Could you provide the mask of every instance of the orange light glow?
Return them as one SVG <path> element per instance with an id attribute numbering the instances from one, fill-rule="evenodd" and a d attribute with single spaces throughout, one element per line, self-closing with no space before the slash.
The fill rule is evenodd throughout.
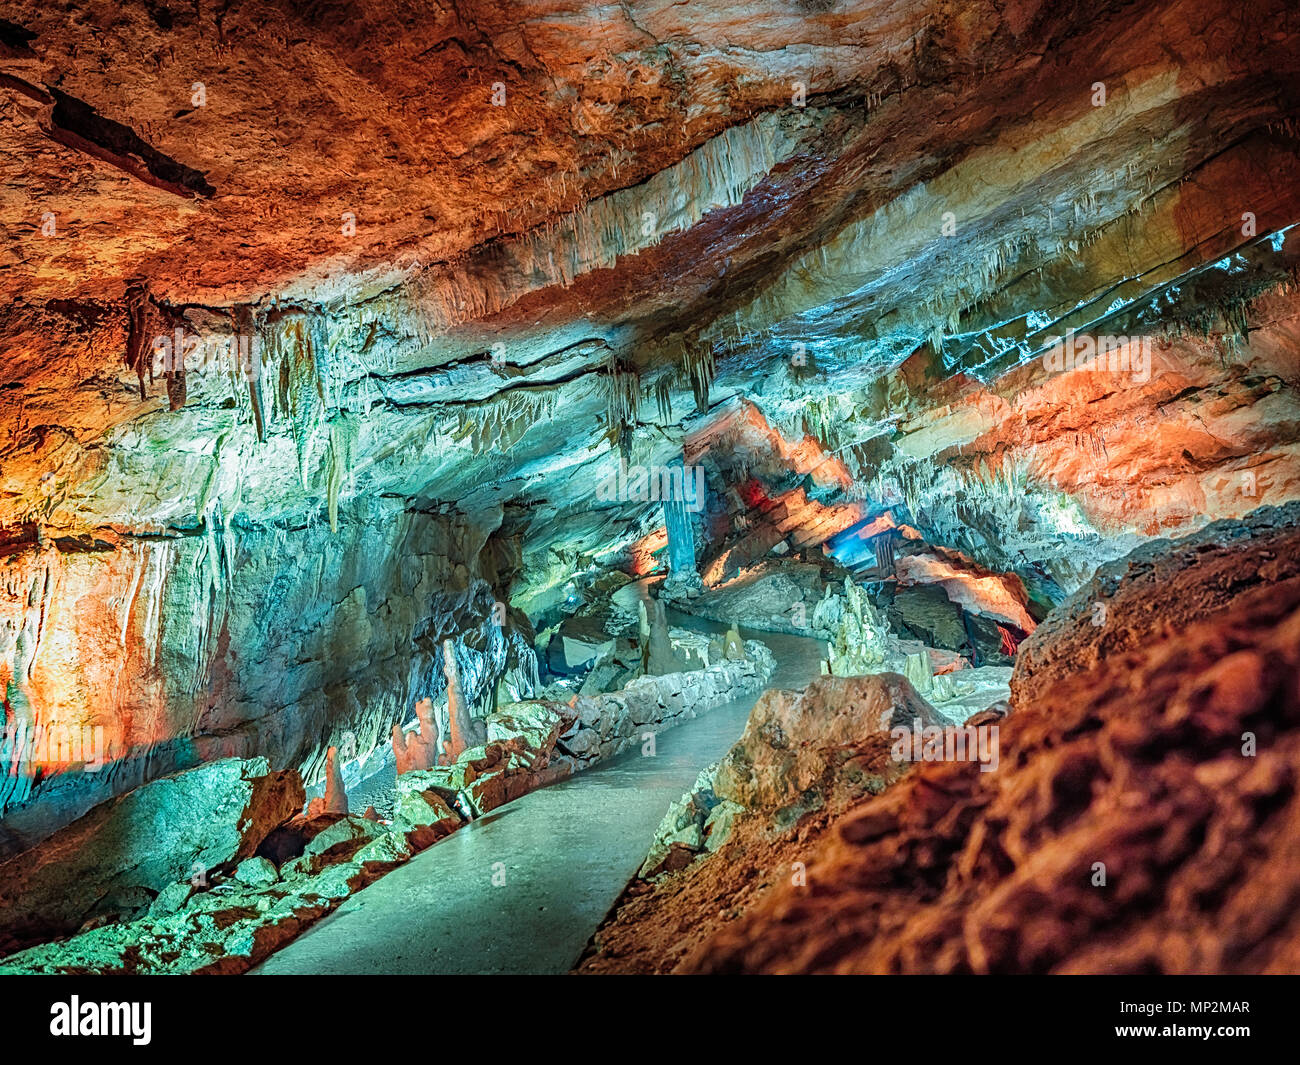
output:
<path id="1" fill-rule="evenodd" d="M 667 531 L 666 526 L 653 531 L 632 544 L 629 549 L 631 557 L 630 570 L 633 576 L 642 577 L 654 571 L 659 563 L 654 554 L 667 546 Z"/>

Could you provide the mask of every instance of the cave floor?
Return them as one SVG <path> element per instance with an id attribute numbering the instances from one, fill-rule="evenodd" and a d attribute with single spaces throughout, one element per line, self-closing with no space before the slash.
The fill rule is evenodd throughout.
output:
<path id="1" fill-rule="evenodd" d="M 645 757 L 637 750 L 518 799 L 469 824 L 347 900 L 338 909 L 251 972 L 255 974 L 414 974 L 557 973 L 569 971 L 644 859 L 666 808 L 692 786 L 700 770 L 719 759 L 742 733 L 757 692 L 656 736 L 656 756 Z M 785 634 L 743 632 L 768 644 L 777 658 L 777 669 L 769 687 L 802 688 L 819 674 L 824 642 Z M 726 627 L 669 610 L 670 624 L 712 632 Z"/>

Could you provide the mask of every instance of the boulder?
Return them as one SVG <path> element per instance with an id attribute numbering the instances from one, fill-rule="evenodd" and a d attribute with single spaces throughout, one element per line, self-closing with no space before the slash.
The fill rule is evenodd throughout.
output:
<path id="1" fill-rule="evenodd" d="M 99 905 L 133 887 L 158 892 L 190 876 L 196 867 L 206 871 L 231 865 L 252 855 L 266 835 L 300 810 L 306 796 L 297 771 L 271 772 L 266 758 L 219 760 L 155 780 L 98 807 L 50 837 L 37 848 L 0 863 L 0 953 L 76 930 L 99 911 Z"/>
<path id="2" fill-rule="evenodd" d="M 710 766 L 701 771 L 691 789 L 670 805 L 657 830 L 647 857 L 638 875 L 644 879 L 652 879 L 666 872 L 679 870 L 686 867 L 693 856 L 705 849 L 705 826 L 711 812 L 718 802 L 714 789 L 714 776 L 717 766 Z"/>
<path id="3" fill-rule="evenodd" d="M 305 876 L 313 876 L 329 865 L 352 860 L 355 854 L 369 842 L 386 833 L 385 827 L 364 818 L 349 815 L 339 819 L 319 833 L 307 844 L 302 856 L 287 863 L 280 872 L 286 879 Z"/>
<path id="4" fill-rule="evenodd" d="M 554 706 L 541 702 L 522 702 L 507 705 L 486 719 L 486 735 L 489 743 L 498 742 L 507 743 L 516 740 L 526 749 L 533 752 L 545 753 L 551 750 L 565 725 L 565 716 Z"/>
<path id="5" fill-rule="evenodd" d="M 623 699 L 627 709 L 628 721 L 634 726 L 651 723 L 658 720 L 661 711 L 657 678 L 646 676 L 632 681 L 623 689 Z"/>
<path id="6" fill-rule="evenodd" d="M 1015 660 L 1015 650 L 1025 637 L 1023 630 L 993 618 L 967 611 L 965 616 L 966 624 L 973 647 L 975 665 L 1013 665 Z"/>
<path id="7" fill-rule="evenodd" d="M 391 831 L 386 832 L 367 843 L 354 855 L 352 860 L 362 866 L 373 865 L 388 866 L 402 863 L 408 860 L 415 851 L 406 839 L 403 833 Z"/>
<path id="8" fill-rule="evenodd" d="M 278 871 L 273 863 L 264 857 L 254 856 L 243 860 L 236 868 L 234 874 L 234 879 L 240 883 L 249 886 L 259 886 L 273 883 L 279 879 Z"/>
<path id="9" fill-rule="evenodd" d="M 739 817 L 745 813 L 744 808 L 730 800 L 722 800 L 712 809 L 704 825 L 704 848 L 711 853 L 717 851 L 729 838 Z"/>
<path id="10" fill-rule="evenodd" d="M 424 849 L 455 830 L 462 823 L 460 818 L 435 790 L 417 791 L 408 790 L 398 795 L 393 820 L 393 831 L 403 833 L 408 842 L 416 849 Z"/>
<path id="11" fill-rule="evenodd" d="M 580 671 L 603 656 L 612 657 L 616 648 L 616 640 L 604 629 L 602 621 L 597 617 L 575 616 L 563 620 L 549 642 L 547 653 L 547 662 L 552 672 L 562 675 L 570 675 Z"/>
<path id="12" fill-rule="evenodd" d="M 963 622 L 961 608 L 950 600 L 946 591 L 938 584 L 898 589 L 888 613 L 891 624 L 902 636 L 910 635 L 930 646 L 960 651 L 966 648 L 969 642 Z"/>
<path id="13" fill-rule="evenodd" d="M 719 764 L 715 785 L 716 795 L 750 810 L 805 812 L 839 798 L 879 791 L 906 769 L 890 758 L 890 728 L 941 724 L 934 711 L 906 678 L 892 672 L 846 678 L 823 676 L 800 692 L 771 689 L 761 696 L 752 711 L 744 733 Z"/>
<path id="14" fill-rule="evenodd" d="M 588 757 L 600 743 L 600 735 L 596 730 L 588 728 L 577 728 L 573 734 L 564 738 L 561 742 L 562 748 L 568 753 L 580 758 Z"/>
<path id="15" fill-rule="evenodd" d="M 193 885 L 187 880 L 174 883 L 166 886 L 160 891 L 150 908 L 149 913 L 149 918 L 160 918 L 170 916 L 183 908 L 195 889 Z"/>
<path id="16" fill-rule="evenodd" d="M 501 769 L 494 769 L 481 774 L 471 783 L 466 792 L 474 811 L 475 815 L 481 815 L 499 807 L 509 800 L 505 771 Z"/>
<path id="17" fill-rule="evenodd" d="M 608 662 L 594 667 L 584 680 L 580 690 L 582 695 L 593 695 L 620 690 L 623 685 L 634 673 L 614 662 Z"/>

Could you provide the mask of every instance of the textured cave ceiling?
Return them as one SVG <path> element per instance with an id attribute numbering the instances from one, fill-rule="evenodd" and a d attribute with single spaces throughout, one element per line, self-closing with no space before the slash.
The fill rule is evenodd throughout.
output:
<path id="1" fill-rule="evenodd" d="M 19 540 L 34 526 L 80 542 L 225 529 L 366 520 L 376 499 L 419 509 L 453 508 L 523 536 L 532 584 L 542 588 L 603 553 L 610 560 L 662 524 L 656 505 L 598 504 L 594 486 L 620 459 L 649 463 L 727 443 L 711 473 L 761 466 L 813 436 L 797 470 L 821 504 L 901 505 L 930 538 L 1068 586 L 1130 541 L 1297 494 L 1295 223 L 1299 218 L 1300 11 L 1280 0 L 1244 12 L 1225 0 L 1143 3 L 655 2 L 385 3 L 17 3 L 0 12 L 0 289 L 9 307 L 0 328 L 0 527 Z M 129 366 L 133 299 L 143 335 L 253 333 L 266 356 L 264 412 L 237 374 L 189 372 L 182 397 Z M 1067 329 L 1158 337 L 1158 377 L 1129 387 L 1043 380 L 1038 356 Z M 1234 475 L 1257 469 L 1261 495 L 1238 500 Z"/>

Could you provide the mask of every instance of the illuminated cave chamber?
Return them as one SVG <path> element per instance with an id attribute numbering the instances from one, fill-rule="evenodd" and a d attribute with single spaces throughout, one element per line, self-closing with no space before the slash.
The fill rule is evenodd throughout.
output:
<path id="1" fill-rule="evenodd" d="M 31 165 L 3 196 L 23 217 L 10 226 L 0 369 L 0 955 L 32 947 L 15 966 L 242 971 L 293 935 L 257 916 L 228 917 L 219 889 L 270 898 L 302 925 L 475 817 L 640 746 L 644 735 L 764 689 L 782 664 L 763 634 L 819 642 L 809 714 L 764 701 L 765 737 L 811 726 L 779 773 L 808 775 L 798 796 L 723 765 L 713 805 L 685 799 L 686 822 L 658 838 L 643 877 L 707 865 L 707 837 L 726 817 L 781 827 L 874 790 L 921 787 L 861 755 L 847 789 L 821 722 L 879 705 L 936 727 L 1051 710 L 1064 722 L 1091 697 L 1070 678 L 1189 630 L 1188 671 L 1210 670 L 1213 617 L 1226 610 L 1263 646 L 1296 608 L 1294 530 L 1300 474 L 1296 101 L 1299 27 L 1283 2 L 1252 13 L 1247 34 L 1219 0 L 1171 0 L 1137 8 L 845 3 L 630 4 L 601 24 L 475 2 L 415 14 L 397 37 L 378 0 L 313 25 L 269 5 L 235 6 L 213 32 L 206 13 L 127 8 L 107 33 L 30 2 L 0 26 L 0 137 Z M 222 934 L 177 957 L 155 947 L 187 913 L 209 914 Z M 1222 733 L 1250 731 L 1274 689 L 1243 664 L 1240 703 Z M 1091 749 L 1050 771 L 1081 809 L 1100 764 Z M 996 968 L 997 947 L 952 946 L 953 968 Z M 743 944 L 723 938 L 697 965 L 746 968 Z M 1280 758 L 1295 726 L 1293 690 L 1269 730 Z M 1125 667 L 1172 706 L 1154 659 Z M 1152 571 L 1182 597 L 1131 592 Z M 204 85 L 205 104 L 173 100 L 173 85 Z M 741 753 L 765 767 L 756 718 Z M 973 855 L 971 877 L 1003 866 Z"/>

